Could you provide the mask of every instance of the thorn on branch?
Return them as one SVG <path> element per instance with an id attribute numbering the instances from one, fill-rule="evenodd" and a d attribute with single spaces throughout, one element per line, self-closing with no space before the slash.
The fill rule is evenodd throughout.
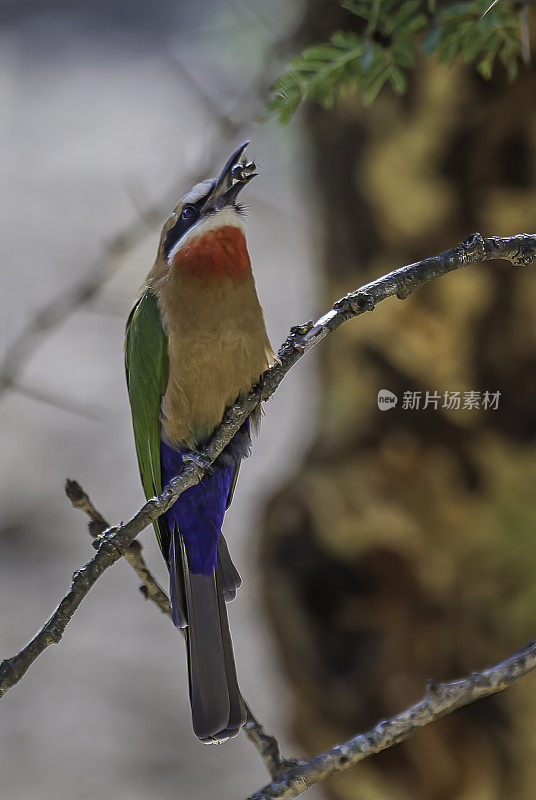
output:
<path id="1" fill-rule="evenodd" d="M 462 252 L 462 261 L 464 265 L 468 259 L 473 260 L 477 260 L 485 257 L 485 243 L 483 238 L 480 233 L 475 232 L 462 241 L 459 246 Z"/>
<path id="2" fill-rule="evenodd" d="M 293 335 L 304 335 L 312 329 L 314 324 L 312 320 L 308 320 L 307 322 L 295 325 L 290 328 L 290 333 Z"/>
<path id="3" fill-rule="evenodd" d="M 354 314 L 359 314 L 368 311 L 373 311 L 375 308 L 375 304 L 374 299 L 370 293 L 362 291 L 358 291 L 358 292 L 348 297 L 350 309 Z"/>

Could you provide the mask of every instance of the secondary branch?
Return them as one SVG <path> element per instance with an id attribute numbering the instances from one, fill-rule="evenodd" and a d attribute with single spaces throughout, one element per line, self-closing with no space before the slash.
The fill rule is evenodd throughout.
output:
<path id="1" fill-rule="evenodd" d="M 249 796 L 246 800 L 291 800 L 315 784 L 409 738 L 419 729 L 463 706 L 507 688 L 516 681 L 536 668 L 536 642 L 532 642 L 504 660 L 480 672 L 475 672 L 469 677 L 439 684 L 428 680 L 426 695 L 418 702 L 395 716 L 380 722 L 372 728 L 305 761 L 283 774 L 262 789 Z"/>

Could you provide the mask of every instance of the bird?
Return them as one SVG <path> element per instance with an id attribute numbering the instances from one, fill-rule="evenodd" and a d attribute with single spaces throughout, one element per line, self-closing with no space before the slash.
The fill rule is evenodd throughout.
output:
<path id="1" fill-rule="evenodd" d="M 237 200 L 240 191 L 257 175 L 255 162 L 245 160 L 244 151 L 251 142 L 244 142 L 232 153 L 218 177 L 196 184 L 175 206 L 162 229 L 156 258 L 126 324 L 125 364 L 137 459 L 146 499 L 158 495 L 183 466 L 185 455 L 202 448 L 222 419 L 225 408 L 246 395 L 274 359 L 254 281 L 245 233 L 244 208 Z M 239 688 L 225 602 L 234 598 L 241 581 L 221 531 L 225 513 L 231 502 L 242 459 L 250 453 L 252 434 L 259 424 L 260 412 L 258 405 L 198 483 L 184 491 L 170 508 L 154 522 L 157 539 L 169 571 L 171 616 L 176 627 L 185 629 L 192 722 L 195 734 L 203 743 L 220 743 L 238 734 L 246 719 L 246 709 Z"/>

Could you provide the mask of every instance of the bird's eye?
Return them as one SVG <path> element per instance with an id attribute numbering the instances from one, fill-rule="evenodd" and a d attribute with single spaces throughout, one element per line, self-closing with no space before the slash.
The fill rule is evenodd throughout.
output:
<path id="1" fill-rule="evenodd" d="M 186 204 L 183 208 L 178 218 L 172 226 L 166 233 L 163 246 L 163 251 L 166 258 L 168 257 L 172 249 L 182 236 L 196 223 L 199 218 L 200 214 L 199 204 Z"/>
<path id="2" fill-rule="evenodd" d="M 181 213 L 181 219 L 185 221 L 189 221 L 193 219 L 197 213 L 197 209 L 192 205 L 186 205 L 183 209 Z"/>

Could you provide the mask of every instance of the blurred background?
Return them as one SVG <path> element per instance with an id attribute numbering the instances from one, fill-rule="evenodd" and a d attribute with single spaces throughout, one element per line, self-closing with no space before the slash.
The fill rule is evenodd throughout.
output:
<path id="1" fill-rule="evenodd" d="M 45 620 L 70 583 L 71 573 L 93 554 L 84 517 L 70 507 L 62 491 L 65 476 L 77 478 L 110 521 L 128 519 L 144 500 L 137 468 L 123 368 L 124 321 L 155 256 L 161 226 L 179 197 L 197 181 L 217 173 L 235 145 L 248 137 L 261 174 L 248 191 L 248 241 L 272 342 L 278 347 L 292 324 L 311 315 L 317 303 L 308 195 L 307 160 L 298 131 L 255 122 L 265 110 L 269 85 L 280 69 L 284 39 L 297 23 L 300 10 L 284 2 L 272 4 L 269 13 L 257 2 L 122 2 L 0 2 L 1 209 L 3 289 L 0 294 L 0 511 L 0 657 L 13 655 Z M 217 749 L 200 745 L 191 731 L 184 644 L 167 620 L 137 593 L 138 579 L 125 562 L 108 572 L 76 616 L 60 647 L 49 648 L 16 689 L 5 696 L 0 715 L 0 796 L 3 800 L 183 798 L 246 796 L 268 779 L 262 762 L 244 735 Z M 234 556 L 244 578 L 244 589 L 230 609 L 243 691 L 263 723 L 285 737 L 289 719 L 286 685 L 278 667 L 260 601 L 257 560 L 260 502 L 296 468 L 311 433 L 315 398 L 313 362 L 311 358 L 291 375 L 268 406 L 263 427 L 226 524 Z M 166 586 L 165 567 L 150 530 L 141 538 L 151 567 Z M 13 344 L 44 306 L 54 305 L 38 318 L 35 333 L 13 351 Z"/>
<path id="2" fill-rule="evenodd" d="M 270 87 L 290 55 L 306 44 L 322 40 L 346 22 L 338 3 L 243 0 L 72 2 L 7 2 L 0 2 L 1 197 L 3 288 L 0 299 L 0 656 L 12 656 L 36 630 L 68 586 L 71 573 L 92 555 L 85 520 L 62 495 L 65 476 L 77 478 L 112 522 L 128 518 L 142 503 L 123 372 L 123 324 L 155 253 L 159 229 L 178 196 L 198 180 L 214 173 L 236 144 L 248 137 L 261 175 L 248 189 L 248 242 L 273 345 L 278 347 L 291 325 L 318 314 L 344 292 L 400 264 L 439 252 L 471 233 L 508 234 L 535 230 L 535 70 L 526 67 L 512 85 L 500 70 L 486 83 L 461 64 L 451 69 L 422 61 L 403 99 L 384 91 L 370 110 L 346 94 L 330 112 L 309 105 L 285 129 L 264 115 Z M 289 754 L 310 755 L 419 699 L 426 678 L 448 679 L 494 662 L 534 636 L 534 438 L 536 434 L 536 283 L 532 274 L 498 263 L 452 274 L 402 303 L 391 301 L 342 330 L 293 370 L 266 408 L 262 429 L 225 525 L 244 584 L 230 611 L 242 689 L 252 708 Z M 267 781 L 263 765 L 244 735 L 219 748 L 204 748 L 191 733 L 182 642 L 165 618 L 137 594 L 137 577 L 121 562 L 101 577 L 70 625 L 60 646 L 49 649 L 2 701 L 0 719 L 0 795 L 3 800 L 244 797 Z M 505 693 L 465 709 L 306 796 L 354 800 L 485 800 L 533 797 L 535 752 L 533 676 Z M 378 410 L 376 397 L 381 388 L 395 391 L 500 391 L 499 410 Z M 150 566 L 165 584 L 165 567 L 149 530 L 141 537 Z"/>

